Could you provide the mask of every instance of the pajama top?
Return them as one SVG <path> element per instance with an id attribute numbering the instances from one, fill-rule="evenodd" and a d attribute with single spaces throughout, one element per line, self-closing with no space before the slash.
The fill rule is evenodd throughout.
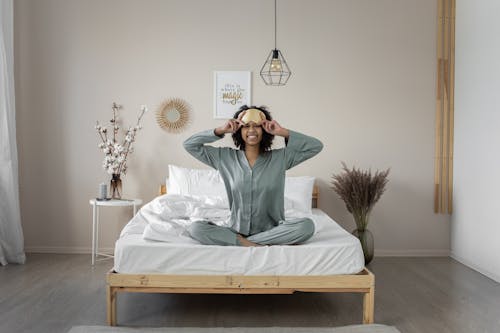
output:
<path id="1" fill-rule="evenodd" d="M 243 150 L 226 147 L 215 147 L 205 144 L 214 142 L 222 138 L 214 134 L 214 130 L 210 129 L 193 135 L 182 143 L 186 150 L 193 156 L 202 162 L 218 170 L 224 182 L 228 198 L 231 215 L 231 229 L 243 235 L 247 236 L 268 230 L 278 225 L 280 221 L 284 221 L 284 197 L 285 171 L 319 153 L 324 146 L 318 139 L 290 130 L 286 147 L 272 150 L 259 154 L 258 158 L 251 168 Z"/>

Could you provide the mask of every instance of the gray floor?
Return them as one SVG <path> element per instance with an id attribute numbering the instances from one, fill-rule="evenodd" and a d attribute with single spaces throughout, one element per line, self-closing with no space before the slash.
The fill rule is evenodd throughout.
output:
<path id="1" fill-rule="evenodd" d="M 460 332 L 500 332 L 500 285 L 484 276 L 449 258 L 376 258 L 369 268 L 376 274 L 376 291 L 375 322 L 395 326 L 403 333 Z M 317 294 L 299 293 L 292 295 L 213 295 L 123 294 L 118 297 L 118 321 L 120 325 L 134 326 L 223 327 L 304 326 L 329 327 L 361 323 L 361 295 L 351 294 Z M 104 275 L 112 266 L 111 261 L 103 261 L 91 268 L 89 255 L 29 254 L 26 265 L 10 265 L 0 268 L 0 332 L 66 332 L 74 325 L 105 325 L 105 300 Z"/>

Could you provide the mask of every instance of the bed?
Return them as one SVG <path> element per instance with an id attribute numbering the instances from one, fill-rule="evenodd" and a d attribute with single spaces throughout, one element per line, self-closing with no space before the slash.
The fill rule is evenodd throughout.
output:
<path id="1" fill-rule="evenodd" d="M 324 212 L 316 208 L 319 196 L 318 186 L 314 186 L 312 193 L 312 217 L 316 223 L 322 223 L 326 226 L 301 246 L 273 246 L 253 248 L 212 246 L 207 246 L 188 241 L 178 243 L 158 242 L 145 240 L 136 232 L 123 233 L 116 243 L 114 268 L 106 276 L 107 302 L 107 323 L 112 326 L 117 325 L 116 303 L 118 294 L 124 292 L 157 293 L 264 294 L 291 294 L 297 292 L 354 292 L 363 294 L 363 305 L 362 322 L 366 324 L 374 322 L 374 307 L 375 277 L 364 265 L 360 244 L 356 239 L 331 220 Z M 207 256 L 211 256 L 218 265 L 212 264 L 207 268 Z M 160 187 L 160 195 L 166 194 L 166 185 Z M 306 263 L 296 266 L 295 262 Z"/>

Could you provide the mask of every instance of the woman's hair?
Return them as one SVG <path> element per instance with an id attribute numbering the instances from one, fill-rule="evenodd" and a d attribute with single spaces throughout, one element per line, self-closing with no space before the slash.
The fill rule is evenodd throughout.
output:
<path id="1" fill-rule="evenodd" d="M 260 152 L 264 152 L 270 150 L 274 136 L 268 133 L 263 129 L 262 132 L 262 139 L 260 143 Z M 261 107 L 243 105 L 239 109 L 234 115 L 233 119 L 237 119 L 241 112 L 250 109 L 257 109 L 263 112 L 267 120 L 272 120 L 272 116 L 265 106 L 259 106 Z M 241 132 L 241 127 L 236 132 L 232 134 L 233 141 L 237 148 L 241 150 L 245 150 L 245 143 L 242 137 Z"/>

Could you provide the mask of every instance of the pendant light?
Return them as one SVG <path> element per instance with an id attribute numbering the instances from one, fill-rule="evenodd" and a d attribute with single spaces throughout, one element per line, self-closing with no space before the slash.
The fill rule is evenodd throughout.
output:
<path id="1" fill-rule="evenodd" d="M 275 7 L 274 9 L 275 17 L 274 21 L 275 25 L 274 36 L 275 42 L 275 46 L 268 56 L 264 64 L 261 69 L 260 74 L 266 85 L 280 86 L 286 84 L 288 80 L 291 75 L 291 72 L 280 50 L 277 49 L 277 27 L 276 23 L 277 19 L 277 7 L 276 0 L 274 0 Z"/>

